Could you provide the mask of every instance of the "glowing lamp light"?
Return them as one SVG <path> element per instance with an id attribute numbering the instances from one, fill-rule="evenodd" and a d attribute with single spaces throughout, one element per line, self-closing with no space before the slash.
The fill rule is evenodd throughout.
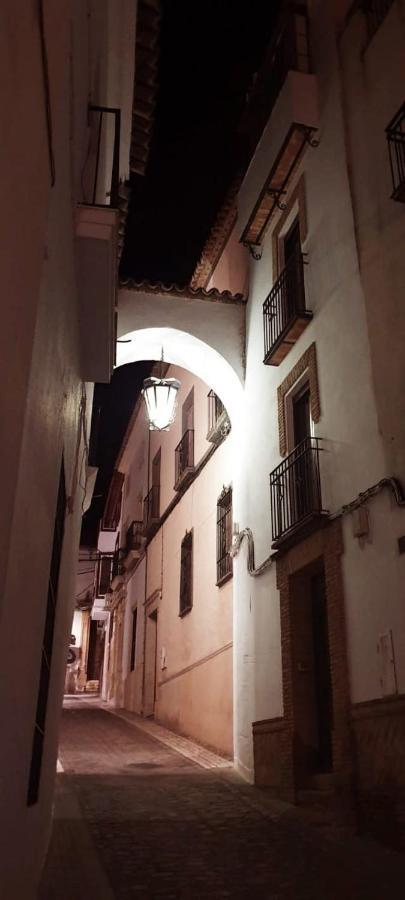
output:
<path id="1" fill-rule="evenodd" d="M 149 424 L 149 429 L 161 431 L 168 430 L 175 418 L 177 402 L 177 393 L 180 387 L 180 383 L 177 379 L 171 378 L 159 378 L 151 377 L 144 380 L 142 392 L 145 402 Z"/>

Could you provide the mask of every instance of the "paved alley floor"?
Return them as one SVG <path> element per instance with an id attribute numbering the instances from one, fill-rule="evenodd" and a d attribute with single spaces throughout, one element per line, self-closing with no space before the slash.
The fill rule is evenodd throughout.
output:
<path id="1" fill-rule="evenodd" d="M 205 767 L 132 723 L 95 705 L 75 703 L 63 712 L 60 755 L 63 771 L 57 775 L 57 789 L 53 835 L 38 900 L 130 900 L 140 898 L 183 900 L 187 898 L 266 898 L 273 900 L 378 900 L 405 896 L 405 856 L 343 832 L 325 831 L 309 824 L 291 807 L 270 801 L 266 793 L 243 783 L 230 768 Z"/>

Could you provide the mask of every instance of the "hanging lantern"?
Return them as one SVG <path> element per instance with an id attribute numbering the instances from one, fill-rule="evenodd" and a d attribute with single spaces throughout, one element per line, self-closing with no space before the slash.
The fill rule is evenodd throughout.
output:
<path id="1" fill-rule="evenodd" d="M 177 401 L 177 392 L 180 386 L 180 382 L 173 378 L 159 378 L 151 377 L 144 380 L 142 392 L 145 402 L 149 423 L 150 430 L 157 430 L 159 431 L 168 430 L 175 418 Z"/>

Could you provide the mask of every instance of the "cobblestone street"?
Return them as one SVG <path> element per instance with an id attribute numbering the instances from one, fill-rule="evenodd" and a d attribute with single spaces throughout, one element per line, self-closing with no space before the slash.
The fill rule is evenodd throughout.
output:
<path id="1" fill-rule="evenodd" d="M 133 898 L 268 898 L 272 900 L 377 900 L 404 896 L 405 857 L 363 839 L 309 825 L 299 810 L 271 801 L 264 792 L 247 785 L 236 776 L 231 768 L 209 767 L 203 752 L 201 763 L 174 749 L 135 725 L 94 705 L 78 702 L 63 712 L 60 755 L 63 771 L 58 774 L 55 818 L 51 846 L 39 894 L 40 900 L 90 900 L 129 900 Z"/>

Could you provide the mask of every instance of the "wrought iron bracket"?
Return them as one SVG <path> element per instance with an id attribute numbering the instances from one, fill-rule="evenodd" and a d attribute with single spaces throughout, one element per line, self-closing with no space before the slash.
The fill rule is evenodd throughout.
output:
<path id="1" fill-rule="evenodd" d="M 306 131 L 305 135 L 305 139 L 308 145 L 313 148 L 317 148 L 318 147 L 320 142 L 317 138 L 313 137 L 314 131 L 310 129 Z"/>
<path id="2" fill-rule="evenodd" d="M 256 261 L 260 260 L 262 256 L 262 249 L 261 245 L 252 243 L 248 241 L 243 241 L 243 246 L 245 246 L 248 250 L 253 259 Z"/>
<path id="3" fill-rule="evenodd" d="M 279 210 L 283 211 L 287 208 L 287 204 L 282 202 L 280 198 L 281 196 L 286 194 L 286 189 L 279 189 L 268 187 L 267 192 L 275 201 L 276 205 Z"/>

